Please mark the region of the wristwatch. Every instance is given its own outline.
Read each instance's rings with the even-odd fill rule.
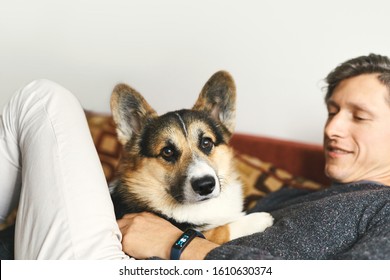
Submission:
[[[196,237],[198,237],[205,238],[203,234],[201,232],[191,229],[187,229],[176,241],[173,245],[171,249],[170,259],[173,260],[179,260],[181,255],[181,254],[188,244]]]

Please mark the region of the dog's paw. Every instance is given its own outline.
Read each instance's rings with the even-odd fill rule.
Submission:
[[[235,239],[244,236],[263,231],[267,228],[273,225],[274,218],[270,214],[266,212],[257,212],[244,216],[237,220],[229,224],[230,234],[230,240]]]

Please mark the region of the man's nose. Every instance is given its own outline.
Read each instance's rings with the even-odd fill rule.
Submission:
[[[329,138],[336,137],[342,137],[344,136],[347,129],[347,126],[342,114],[338,113],[328,118],[328,119],[325,125],[324,131],[325,135]]]

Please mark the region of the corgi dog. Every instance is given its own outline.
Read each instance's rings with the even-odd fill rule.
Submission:
[[[116,179],[109,185],[117,219],[125,214],[146,211],[154,213],[168,220],[182,230],[190,228],[201,231],[206,238],[218,244],[243,236],[262,231],[273,224],[273,217],[265,212],[246,215],[243,210],[243,189],[234,165],[232,148],[228,144],[235,126],[236,100],[236,86],[229,72],[219,71],[212,76],[204,86],[193,108],[174,111],[158,116],[156,112],[137,91],[125,84],[118,84],[113,90],[110,103],[119,141],[124,147],[118,166]]]

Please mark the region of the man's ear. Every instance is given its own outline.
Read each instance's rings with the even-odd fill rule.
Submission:
[[[212,76],[207,82],[204,86],[193,108],[194,110],[203,111],[209,114],[213,118],[223,123],[230,133],[233,133],[235,126],[236,102],[236,87],[234,81],[232,77],[228,72],[224,71],[219,71]]]
[[[155,111],[137,91],[125,84],[118,84],[113,90],[110,103],[114,121],[116,124],[116,128],[119,140],[122,145],[124,145],[131,139],[134,134],[139,135],[144,124],[147,120],[157,116]]]

